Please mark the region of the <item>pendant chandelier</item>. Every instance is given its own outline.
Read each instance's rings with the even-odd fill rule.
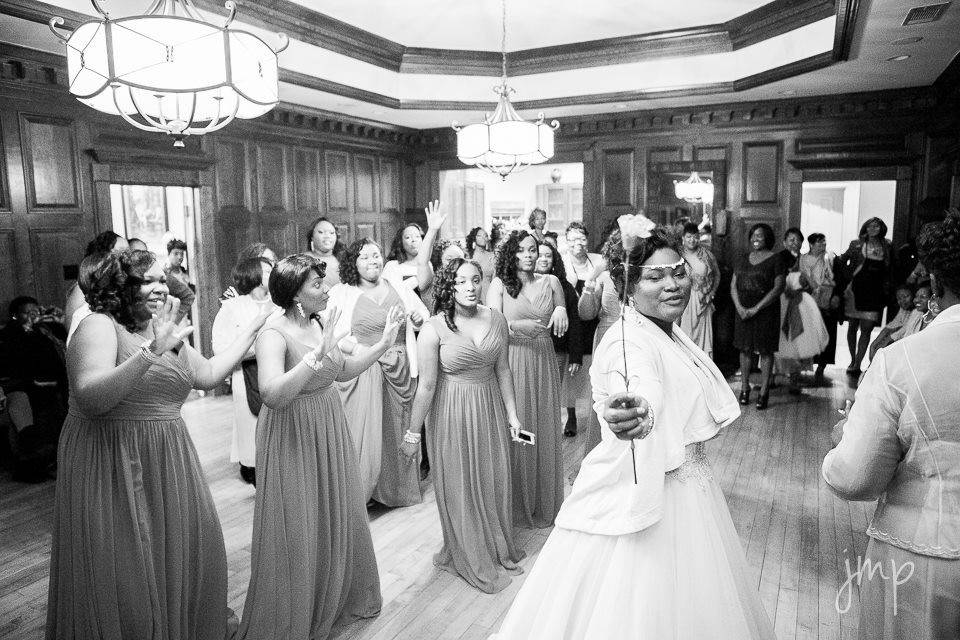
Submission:
[[[502,0],[502,35],[501,46],[502,68],[501,83],[492,89],[499,97],[495,111],[487,116],[483,122],[461,127],[455,120],[452,125],[457,134],[457,154],[460,162],[488,170],[501,176],[504,181],[513,170],[520,170],[532,164],[540,164],[550,159],[554,153],[554,131],[559,128],[559,123],[555,120],[545,124],[543,113],[539,113],[536,122],[524,121],[516,112],[508,96],[514,90],[507,85],[506,50],[506,0]]]
[[[274,49],[253,33],[228,28],[236,15],[236,4],[231,0],[224,3],[229,15],[221,26],[204,19],[190,0],[154,0],[144,14],[113,19],[97,0],[90,0],[102,19],[85,22],[66,37],[56,29],[64,20],[54,16],[49,24],[56,37],[66,46],[71,93],[83,103],[105,113],[120,116],[131,125],[146,131],[166,133],[174,137],[174,146],[183,147],[184,136],[205,134],[224,127],[235,118],[251,119],[267,113],[278,103],[278,71],[277,54],[286,48],[289,39],[279,33],[279,47]]]
[[[712,183],[709,179],[705,181],[699,177],[698,172],[694,171],[686,181],[680,181],[674,180],[675,193],[677,197],[691,203],[695,203],[712,202],[714,187]]]

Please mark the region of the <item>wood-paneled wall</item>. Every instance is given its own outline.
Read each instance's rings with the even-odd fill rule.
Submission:
[[[425,204],[416,197],[436,195],[434,174],[424,168],[414,152],[416,132],[321,114],[279,109],[256,121],[236,121],[223,131],[200,138],[188,138],[186,149],[174,149],[169,137],[142,132],[80,104],[67,91],[62,57],[7,46],[0,61],[0,231],[0,304],[4,308],[15,295],[33,295],[44,304],[63,305],[70,282],[64,278],[64,268],[80,264],[86,243],[97,233],[113,226],[109,184],[181,185],[199,188],[198,258],[193,268],[198,284],[201,343],[209,348],[209,329],[239,250],[249,242],[264,241],[281,256],[305,250],[310,222],[321,215],[331,218],[346,242],[363,235],[387,244],[408,213]]]

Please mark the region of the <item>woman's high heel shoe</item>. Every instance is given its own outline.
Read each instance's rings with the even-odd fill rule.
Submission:
[[[768,407],[769,395],[769,391],[760,394],[757,400],[756,405],[757,410],[764,410]]]
[[[750,404],[750,389],[748,388],[746,389],[742,389],[739,396],[739,403],[744,406]]]

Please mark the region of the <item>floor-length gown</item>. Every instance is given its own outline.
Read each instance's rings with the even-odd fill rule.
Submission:
[[[508,335],[506,321],[500,312],[491,309],[492,323],[485,336],[477,344],[469,337],[450,330],[442,316],[435,316],[430,320],[440,339],[439,355],[440,369],[433,403],[426,420],[429,452],[443,536],[443,547],[433,560],[439,567],[460,576],[477,589],[489,593],[501,591],[512,581],[510,575],[523,572],[517,564],[524,556],[513,535],[509,447],[519,445],[511,443],[506,413],[494,367],[507,343]]]
[[[623,387],[623,363],[626,359],[631,387],[648,399],[656,417],[651,434],[631,444],[617,439],[605,424],[602,442],[584,459],[581,471],[551,533],[493,640],[639,640],[776,640],[762,604],[722,492],[712,473],[702,444],[739,415],[736,400],[719,370],[678,328],[670,337],[650,321],[629,310],[624,332],[618,322],[598,346],[591,371],[595,400],[602,401]],[[619,337],[629,335],[623,346]]]
[[[608,270],[604,271],[598,277],[596,281],[596,288],[600,293],[594,292],[587,295],[581,294],[578,310],[582,319],[597,319],[597,323],[593,338],[594,351],[607,330],[620,318],[620,303],[615,286]],[[601,439],[599,422],[592,418],[587,431],[584,450],[584,457],[600,443]]]
[[[59,440],[59,463],[54,514],[46,635],[48,639],[137,638],[162,638],[166,640],[220,639],[226,637],[231,613],[227,606],[227,565],[222,529],[196,451],[180,413],[183,403],[192,388],[194,374],[183,348],[177,356],[168,352],[142,376],[132,391],[118,404],[103,415],[86,416],[71,393],[71,407]],[[138,351],[144,339],[116,325],[118,340],[117,363],[122,363]]]
[[[377,362],[355,379],[338,384],[351,435],[359,457],[361,480],[365,497],[391,507],[407,506],[420,503],[422,499],[419,483],[419,465],[399,452],[404,433],[408,428],[412,402],[416,389],[416,379],[411,377],[409,363],[407,358],[404,326],[400,327],[395,344],[384,353]],[[389,293],[381,303],[364,294],[357,300],[351,321],[352,336],[360,345],[371,346],[380,341],[390,308],[403,304],[396,291],[389,285]]]
[[[705,299],[711,292],[711,283],[708,277],[708,265],[699,257],[695,254],[686,254],[686,259],[689,266],[692,283],[692,288],[689,302],[678,323],[682,329],[707,355],[712,357],[713,349],[713,335],[712,318],[714,309],[712,302],[707,303]]]
[[[378,570],[357,470],[356,456],[334,380],[343,368],[343,356],[336,349],[323,359],[323,366],[289,404],[276,410],[264,405],[260,413],[257,434],[257,488],[254,514],[251,571],[240,636],[247,640],[324,640],[335,624],[376,616],[382,606]],[[296,366],[311,348],[276,327],[263,330],[280,332],[286,342],[286,371]]]
[[[516,395],[518,417],[524,429],[536,433],[536,445],[516,445],[510,447],[514,522],[518,526],[544,528],[552,525],[564,497],[562,475],[560,409],[559,395],[560,387],[556,358],[547,326],[554,309],[553,296],[550,280],[553,276],[546,276],[526,285],[515,299],[504,291],[503,300],[503,313],[508,321],[536,319],[540,324],[538,329],[521,333],[511,331],[509,342],[509,359]]]

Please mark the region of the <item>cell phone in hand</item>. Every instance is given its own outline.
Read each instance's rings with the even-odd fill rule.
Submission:
[[[522,444],[529,445],[536,445],[536,434],[522,429],[519,429],[518,434],[517,441]]]

